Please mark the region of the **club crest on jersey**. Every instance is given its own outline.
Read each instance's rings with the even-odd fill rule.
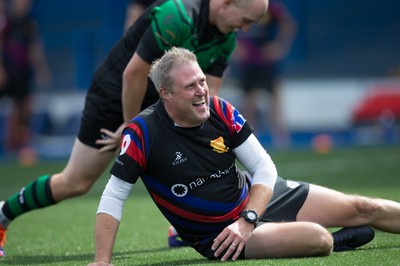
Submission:
[[[222,136],[216,139],[210,141],[210,146],[214,149],[212,150],[218,153],[223,153],[228,152],[229,148],[230,147],[226,147],[225,143],[224,145],[224,140]]]
[[[187,161],[187,157],[183,157],[183,154],[180,152],[175,152],[175,156],[176,156],[174,161],[172,163],[173,166],[180,164],[186,161]]]

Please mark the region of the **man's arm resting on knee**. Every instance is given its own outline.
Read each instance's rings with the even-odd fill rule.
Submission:
[[[247,242],[250,238],[255,227],[255,224],[251,224],[242,217],[235,222],[227,227],[215,238],[211,249],[215,251],[214,256],[219,257],[223,251],[227,249],[226,253],[222,256],[221,261],[226,261],[233,254],[232,260],[236,260],[245,246]],[[273,193],[271,188],[262,184],[256,184],[251,187],[250,192],[250,197],[245,209],[255,211],[259,217],[263,214],[267,205],[271,198]]]
[[[252,177],[252,183],[249,195],[249,200],[244,209],[255,211],[259,218],[263,214],[272,196],[274,187],[277,177],[277,170],[272,160],[265,150],[253,134],[248,139],[234,150],[236,154],[237,158],[251,175]],[[255,225],[249,223],[244,218],[240,218],[234,223],[225,228],[217,237],[214,241],[212,248],[215,252],[214,254],[217,258],[226,248],[230,247],[221,259],[223,261],[229,258],[230,254],[234,254],[231,260],[236,260],[247,242],[250,238]]]

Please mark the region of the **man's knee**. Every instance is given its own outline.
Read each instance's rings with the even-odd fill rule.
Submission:
[[[308,222],[293,222],[289,223],[271,223],[263,225],[256,229],[246,247],[246,258],[276,258],[322,256],[327,256],[331,254],[333,247],[333,238],[331,233],[325,228],[319,224]]]
[[[334,243],[332,235],[327,229],[317,224],[312,225],[315,227],[315,232],[319,233],[315,234],[315,238],[313,242],[311,242],[315,245],[312,247],[314,251],[314,256],[327,256],[331,254],[333,249],[333,245]]]
[[[378,216],[382,213],[383,209],[381,205],[376,200],[362,196],[356,196],[354,200],[354,205],[357,212],[359,216],[369,219]]]
[[[61,200],[72,197],[79,196],[86,194],[91,188],[93,184],[97,179],[97,177],[89,175],[85,176],[82,174],[75,173],[71,174],[71,173],[64,172],[59,174],[54,175],[52,179],[52,183],[53,183],[51,188],[53,192],[56,191],[59,196]]]
[[[93,180],[83,179],[82,180],[77,182],[73,184],[71,184],[71,191],[73,194],[73,196],[78,196],[86,194],[91,188],[93,184]]]

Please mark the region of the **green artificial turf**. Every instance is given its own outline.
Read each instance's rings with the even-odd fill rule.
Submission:
[[[106,172],[87,195],[65,201],[55,206],[28,213],[17,218],[9,227],[6,249],[7,257],[0,259],[0,264],[9,265],[85,265],[94,259],[94,233],[95,214],[101,193],[110,175]],[[312,182],[346,192],[389,198],[400,202],[400,147],[382,147],[378,148],[361,148],[334,150],[327,154],[319,154],[309,151],[272,152],[271,155],[282,177]],[[168,222],[164,219],[147,194],[141,181],[134,188],[125,206],[122,220],[114,248],[113,265],[212,265],[221,263],[207,261],[190,248],[169,249],[167,245],[167,236]],[[236,261],[234,265],[384,265],[400,265],[400,236],[376,231],[376,237],[372,242],[355,251],[335,253],[328,257],[292,259],[275,259]],[[42,174],[60,171],[64,167],[65,161],[40,161],[33,167],[21,167],[14,161],[0,162],[1,183],[0,188],[0,200],[8,197],[21,187]]]

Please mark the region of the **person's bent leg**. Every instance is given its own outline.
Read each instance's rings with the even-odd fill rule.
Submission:
[[[400,203],[391,200],[371,198],[363,196],[346,194],[327,188],[315,185],[310,185],[310,189],[307,198],[297,216],[297,221],[308,221],[317,223],[325,227],[354,227],[362,225],[368,225],[379,230],[391,233],[400,233]]]
[[[115,155],[115,151],[103,152],[99,152],[99,150],[82,143],[80,140],[76,139],[69,161],[62,173],[56,174],[53,176],[50,183],[52,194],[56,202],[59,202],[63,200],[82,195],[88,192],[93,185],[109,165]]]
[[[255,229],[245,248],[245,258],[249,259],[264,258],[280,258],[299,257],[322,256],[327,256],[331,254],[333,246],[332,234],[323,227],[317,224],[308,222],[290,222],[288,223],[266,223],[259,226]]]
[[[101,174],[106,168],[114,155],[114,152],[99,153],[97,149],[88,146],[76,140],[68,163],[65,169],[60,173],[52,175],[44,175],[31,182],[13,195],[5,201],[0,210],[0,223],[5,229],[11,221],[17,217],[29,211],[50,206],[66,199],[85,194]]]

